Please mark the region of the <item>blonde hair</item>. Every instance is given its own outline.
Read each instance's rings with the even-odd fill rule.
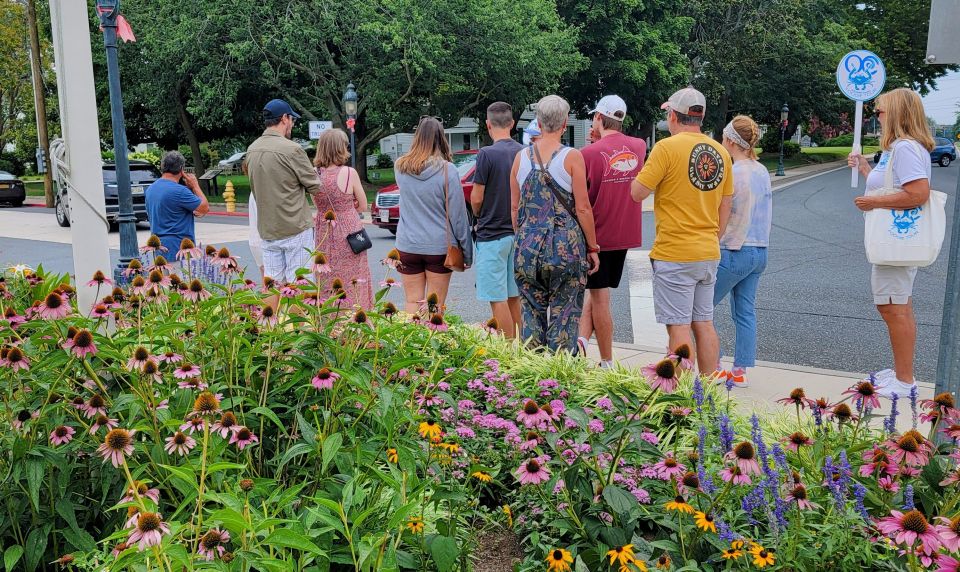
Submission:
[[[315,166],[323,168],[346,165],[350,158],[350,153],[348,149],[348,138],[346,133],[340,129],[329,129],[322,133],[316,144],[316,154],[314,162]]]
[[[757,124],[751,117],[744,115],[736,115],[731,122],[732,126],[737,133],[748,143],[749,147],[746,151],[749,158],[754,160],[758,159],[755,149],[760,140],[760,130]]]
[[[451,161],[452,157],[449,144],[444,133],[443,127],[439,120],[434,117],[423,117],[417,126],[410,151],[396,161],[395,166],[398,171],[405,174],[420,174],[429,163],[440,160]]]
[[[883,119],[882,126],[883,133],[880,142],[882,149],[889,150],[894,142],[899,139],[909,139],[917,141],[929,151],[933,150],[935,144],[930,132],[921,98],[918,94],[908,88],[898,88],[880,95],[877,101],[877,109],[882,109],[886,115]]]

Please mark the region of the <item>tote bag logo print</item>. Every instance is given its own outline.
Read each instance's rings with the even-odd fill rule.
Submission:
[[[922,216],[923,206],[907,210],[890,210],[893,220],[888,233],[895,238],[902,240],[911,238],[917,235],[919,231],[918,224]]]

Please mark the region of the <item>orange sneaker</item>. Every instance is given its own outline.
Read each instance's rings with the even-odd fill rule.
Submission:
[[[716,369],[707,379],[710,381],[717,384],[725,384],[732,374],[726,370],[720,369]]]
[[[746,377],[746,369],[739,368],[734,370],[729,374],[733,381],[734,387],[738,387],[743,388],[749,387]]]

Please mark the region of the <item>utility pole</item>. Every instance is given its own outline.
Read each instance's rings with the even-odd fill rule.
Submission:
[[[27,25],[30,38],[30,60],[32,76],[39,149],[37,160],[37,167],[39,172],[42,163],[45,167],[43,171],[44,177],[44,186],[45,206],[51,209],[54,205],[54,200],[52,176],[52,167],[50,163],[45,93],[41,61],[39,34],[35,0],[26,0]]]

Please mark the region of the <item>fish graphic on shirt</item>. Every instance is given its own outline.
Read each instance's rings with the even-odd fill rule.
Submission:
[[[636,169],[639,164],[639,159],[637,155],[624,146],[621,150],[609,155],[604,152],[600,152],[606,164],[603,176],[607,176],[612,171],[617,171],[626,174]]]

